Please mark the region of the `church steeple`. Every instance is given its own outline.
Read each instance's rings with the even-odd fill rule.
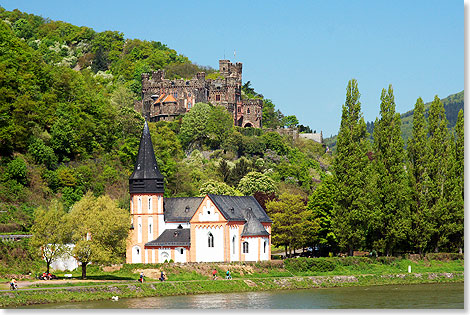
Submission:
[[[129,179],[129,191],[131,194],[142,193],[164,193],[164,177],[160,172],[156,161],[148,125],[146,120],[145,122],[140,142],[138,154],[133,172]]]

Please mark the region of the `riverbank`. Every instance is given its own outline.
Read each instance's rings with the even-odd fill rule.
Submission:
[[[450,273],[425,273],[394,274],[380,275],[314,276],[304,276],[236,279],[230,280],[205,280],[171,281],[160,282],[156,281],[140,283],[135,282],[118,283],[88,286],[68,287],[52,287],[0,292],[0,307],[5,308],[13,308],[24,305],[44,304],[49,303],[86,301],[110,299],[114,296],[121,298],[129,298],[214,293],[243,292],[277,290],[308,289],[347,286],[364,286],[398,284],[412,284],[458,282],[464,282],[464,272]]]

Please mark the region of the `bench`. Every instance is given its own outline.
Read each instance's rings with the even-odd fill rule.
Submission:
[[[72,278],[72,274],[64,274],[64,278]]]

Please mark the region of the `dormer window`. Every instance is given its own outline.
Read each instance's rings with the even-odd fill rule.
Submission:
[[[232,208],[234,207],[230,208],[231,213],[234,213],[234,208]]]
[[[186,206],[185,208],[185,212],[189,212],[190,209],[189,206]]]

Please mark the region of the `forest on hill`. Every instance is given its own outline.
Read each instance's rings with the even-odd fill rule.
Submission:
[[[400,134],[401,118],[396,116],[392,89],[382,95],[381,116],[375,123],[371,142],[360,109],[355,80],[349,81],[335,155],[326,151],[324,146],[308,139],[297,139],[266,129],[287,126],[308,132],[310,128],[299,124],[295,116],[282,114],[271,101],[259,93],[247,81],[243,86],[243,98],[264,98],[263,129],[233,127],[233,118],[224,109],[198,102],[190,112],[175,121],[149,123],[157,161],[165,180],[165,197],[198,196],[206,194],[254,195],[273,220],[272,244],[290,250],[298,248],[316,248],[322,254],[367,250],[382,255],[408,252],[459,251],[463,246],[463,111],[459,111],[454,134],[449,131],[443,103],[438,98],[432,102],[427,117],[422,102],[416,102],[411,137],[416,144],[405,150]],[[219,74],[214,69],[197,65],[160,42],[126,39],[122,33],[115,31],[96,32],[90,28],[47,19],[31,14],[0,9],[0,233],[29,233],[40,218],[35,214],[51,212],[59,203],[68,214],[84,196],[112,198],[121,209],[129,210],[128,179],[133,169],[144,121],[142,115],[134,110],[133,103],[140,98],[141,73],[164,68],[169,78],[190,78],[199,70],[215,77]],[[0,250],[1,266],[18,264],[25,273],[38,256],[38,251],[25,246],[10,256],[12,244],[2,243]],[[388,143],[383,134],[394,135]]]
[[[0,14],[0,155],[0,230],[4,233],[28,233],[34,221],[34,213],[38,207],[48,207],[52,200],[59,200],[67,211],[90,190],[95,196],[108,195],[124,209],[129,209],[128,178],[133,170],[144,119],[133,108],[133,101],[140,98],[141,73],[164,68],[169,77],[190,77],[199,70],[217,74],[213,69],[196,65],[164,44],[124,38],[123,34],[115,31],[96,32],[86,27],[78,27],[64,22],[48,20],[32,14],[1,9]],[[196,196],[209,192],[217,193],[252,194],[258,189],[264,191],[266,199],[274,198],[274,193],[290,192],[301,196],[304,201],[326,174],[331,158],[321,145],[306,140],[283,137],[276,133],[264,130],[235,128],[228,113],[210,105],[200,103],[184,119],[171,122],[149,123],[158,163],[165,178],[166,196]],[[286,124],[299,124],[294,116],[284,116],[269,99],[264,99],[265,109],[263,116],[265,126],[274,128]],[[247,81],[243,87],[243,96],[263,98]],[[254,181],[264,189],[253,186]]]

